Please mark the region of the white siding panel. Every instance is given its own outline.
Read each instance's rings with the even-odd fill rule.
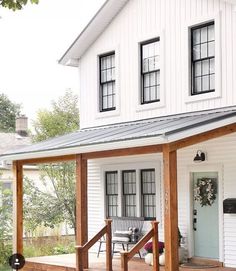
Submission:
[[[81,127],[87,127],[111,123],[120,122],[172,114],[191,111],[197,111],[212,108],[228,106],[236,104],[236,95],[233,87],[236,85],[234,73],[236,64],[235,57],[236,39],[234,34],[236,29],[236,17],[231,4],[221,0],[130,0],[113,21],[88,50],[80,60],[80,67]],[[220,52],[222,61],[221,88],[221,97],[186,103],[186,96],[189,91],[185,83],[190,75],[186,71],[186,65],[188,57],[186,50],[188,43],[185,33],[191,24],[218,16],[220,13],[220,30],[221,34],[220,38],[221,48]],[[158,36],[164,32],[164,40],[160,40],[165,43],[165,54],[160,56],[165,60],[160,72],[165,74],[162,91],[165,93],[165,102],[163,107],[152,107],[148,110],[136,110],[139,104],[137,98],[139,91],[140,84],[139,67],[139,53],[138,46],[139,42]],[[104,53],[111,51],[116,50],[117,66],[116,72],[117,78],[117,91],[120,97],[117,97],[119,100],[117,112],[102,113],[98,113],[98,55]]]
[[[184,246],[190,251],[189,242],[191,242],[190,235],[192,224],[190,221],[190,204],[189,200],[190,184],[190,177],[187,172],[194,171],[203,171],[207,167],[206,171],[210,169],[220,168],[222,172],[221,186],[222,200],[229,198],[236,198],[236,138],[236,134],[227,136],[190,147],[178,151],[178,189],[179,227],[185,242]],[[102,176],[101,177],[102,168],[106,165],[110,165],[122,164],[125,166],[130,163],[134,164],[147,163],[162,163],[162,154],[153,154],[140,156],[116,158],[108,158],[89,161],[88,185],[89,225],[89,235],[90,237],[100,229],[103,224],[104,214],[104,192]],[[236,214],[223,214],[222,210],[220,215],[222,223],[221,224],[223,229],[221,236],[222,243],[220,247],[222,248],[221,259],[227,267],[236,267]],[[164,240],[163,209],[163,177],[161,177],[161,182],[160,186],[161,194],[161,209],[160,232],[160,240]],[[193,162],[193,158],[199,149],[206,152],[207,157],[204,163],[197,164]],[[147,221],[145,227],[146,231],[150,227]],[[222,209],[222,201],[220,207]]]
[[[200,149],[206,152],[207,156],[207,161],[202,163],[211,167],[218,166],[223,167],[223,179],[222,200],[231,197],[236,198],[236,183],[235,179],[236,173],[236,134],[213,140],[184,149],[178,152],[178,168],[179,210],[179,224],[184,236],[188,236],[188,227],[185,226],[189,224],[189,211],[186,207],[188,204],[188,195],[189,191],[188,184],[189,180],[186,176],[186,171],[189,166],[194,166],[196,169],[202,165],[197,165],[192,162],[197,150]],[[223,255],[222,255],[225,266],[234,267],[236,266],[236,215],[224,214],[222,212],[223,227],[224,231],[222,236],[223,240]]]

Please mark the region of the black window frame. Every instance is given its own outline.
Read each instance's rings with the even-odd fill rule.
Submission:
[[[150,168],[146,169],[141,169],[140,172],[141,190],[141,213],[143,218],[144,216],[145,220],[152,220],[156,219],[156,213],[157,209],[156,200],[156,178],[154,178],[154,182],[155,186],[154,191],[153,193],[144,193],[143,188],[143,175],[142,177],[143,172],[154,172],[154,177],[155,175],[155,168]],[[149,216],[145,216],[145,213],[144,208],[146,205],[144,205],[144,197],[146,196],[154,196],[154,205],[147,205],[148,206],[151,208],[155,207],[154,208],[154,210],[155,216],[153,217]],[[151,183],[153,183],[152,181]]]
[[[99,111],[101,112],[105,112],[109,111],[116,110],[116,106],[113,105],[117,103],[115,101],[116,97],[116,77],[114,80],[110,80],[105,82],[102,82],[102,64],[102,59],[114,55],[114,59],[116,56],[115,51],[111,51],[111,52],[104,54],[100,55],[99,58]],[[103,95],[103,86],[112,83],[114,88],[111,95]],[[103,101],[103,97],[106,96],[112,96],[112,107],[110,107],[104,108]],[[114,66],[115,71],[116,73],[116,66]],[[111,68],[113,68],[112,66]]]
[[[215,92],[215,88],[213,89],[206,90],[202,90],[202,77],[205,75],[202,75],[202,62],[206,60],[209,60],[214,59],[215,61],[215,54],[214,52],[214,56],[208,56],[204,58],[200,58],[196,60],[194,60],[193,53],[193,34],[194,30],[200,29],[213,25],[214,27],[214,32],[215,30],[215,22],[213,21],[209,21],[211,22],[204,23],[190,28],[191,32],[191,96],[192,96],[209,93],[214,92]],[[195,65],[193,65],[197,62],[200,62],[201,64],[201,75],[199,76],[195,76]],[[201,91],[199,92],[196,91],[195,82],[195,80],[193,80],[197,77],[201,77]],[[209,74],[208,72],[209,80],[209,89],[210,87],[210,75],[212,75],[214,74],[214,81],[215,79],[215,71],[212,73],[210,73],[210,63],[209,66]],[[208,30],[207,33],[207,41],[202,43],[201,42],[201,35],[200,38],[200,43],[196,45],[200,45],[205,43],[208,45],[208,43],[213,41],[213,40],[211,41],[208,40]],[[215,36],[214,38],[214,44],[215,46]],[[215,68],[215,62],[214,64],[214,70]],[[207,53],[208,51],[208,46],[207,47]],[[201,55],[201,51],[200,49],[200,53]]]
[[[158,69],[146,72],[143,72],[143,46],[145,46],[145,45],[157,42],[160,42],[160,37],[156,37],[156,38],[151,39],[144,42],[140,43],[140,52],[141,60],[140,58],[141,63],[140,67],[141,69],[140,74],[141,72],[141,104],[148,104],[158,102],[160,102],[160,97],[158,100],[158,98],[153,100],[145,101],[144,98],[145,97],[144,92],[145,89],[144,84],[144,78],[145,74],[149,74],[159,72],[159,78],[160,76],[160,68]],[[154,86],[159,86],[160,89],[160,81],[159,84],[158,84]]]
[[[123,217],[137,217],[137,185],[136,174],[136,170],[122,170],[122,211],[123,209],[122,213]],[[135,187],[135,193],[125,193],[124,181],[125,181],[124,177],[125,173],[134,173],[135,175],[135,183],[134,181]],[[127,196],[134,196],[135,200],[135,205],[127,204]],[[132,206],[133,207],[135,211],[134,210],[135,215],[133,216],[129,216],[127,210],[127,205],[128,207]],[[133,185],[133,182],[132,183]]]
[[[106,171],[105,174],[105,181],[106,197],[106,216],[107,218],[114,217],[118,216],[119,214],[118,213],[118,197],[119,193],[118,188],[118,171]],[[116,174],[117,178],[116,177],[117,185],[116,183],[117,187],[117,194],[113,193],[115,194],[108,194],[108,182],[107,175],[110,174]],[[115,205],[108,204],[110,203],[109,197],[110,198],[115,196],[116,198],[117,204]],[[116,207],[116,215],[112,214],[110,214],[110,210],[109,206]]]

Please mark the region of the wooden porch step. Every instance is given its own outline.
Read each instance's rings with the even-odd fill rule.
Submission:
[[[223,267],[223,263],[221,262],[216,259],[211,259],[198,257],[194,257],[190,259],[190,262],[193,263],[207,265],[213,265],[219,267]]]

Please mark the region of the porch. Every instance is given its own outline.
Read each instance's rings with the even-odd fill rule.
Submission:
[[[26,271],[36,270],[45,271],[76,271],[76,260],[75,254],[68,254],[63,255],[51,256],[38,257],[26,259],[26,266],[21,270]],[[105,265],[105,256],[101,255],[98,259],[96,253],[89,253],[89,261],[90,265],[89,270],[103,271],[106,270]],[[129,270],[132,271],[142,270],[143,271],[152,271],[152,266],[147,265],[144,261],[144,259],[134,258],[129,263]],[[194,269],[179,266],[179,271],[190,271],[194,270],[211,271],[236,271],[236,268],[230,268],[222,267]],[[113,258],[113,271],[117,271],[121,270],[121,260],[118,255]],[[160,266],[160,271],[165,271],[164,266]]]
[[[14,160],[15,185],[14,189],[15,195],[15,233],[14,250],[21,254],[23,250],[23,244],[22,240],[23,230],[23,166],[29,164],[54,163],[74,160],[76,163],[76,217],[78,230],[76,234],[76,242],[79,255],[83,258],[83,264],[79,267],[80,261],[74,262],[73,266],[58,265],[55,270],[74,270],[76,264],[77,270],[87,269],[88,263],[87,255],[89,230],[88,223],[88,185],[89,161],[125,157],[143,156],[152,154],[156,156],[159,155],[163,166],[163,217],[166,265],[165,266],[165,271],[178,271],[178,216],[177,165],[177,154],[184,148],[210,140],[218,138],[232,134],[236,132],[236,109],[225,112],[206,112],[203,114],[174,116],[167,118],[160,118],[111,126],[99,127],[95,129],[85,129],[73,134],[50,140],[45,143],[36,144],[23,150],[19,153],[13,153],[5,154],[4,158]],[[129,259],[129,270],[151,270],[151,268],[138,260],[132,260],[130,256],[123,253],[126,264]],[[45,263],[45,269],[42,270],[44,263],[38,263],[43,266],[38,268],[37,262],[29,262],[28,265],[33,264],[26,271],[46,270],[54,270],[49,263]],[[113,270],[121,270],[121,260],[114,259],[113,266]],[[152,233],[146,241],[158,235]],[[234,270],[229,268],[225,269],[219,267],[215,270]],[[112,270],[110,261],[107,266],[107,270]],[[100,268],[100,263],[94,262],[96,268]],[[89,266],[93,268],[93,263],[90,258]],[[156,269],[153,270],[158,270],[158,261],[156,258]],[[105,269],[105,264],[101,263],[101,268]],[[85,253],[80,249],[86,246]],[[104,229],[103,235],[108,232]],[[111,251],[109,243],[109,249],[106,251]]]

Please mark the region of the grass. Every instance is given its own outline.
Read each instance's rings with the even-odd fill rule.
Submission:
[[[0,271],[12,271],[12,269],[8,266],[0,266]]]
[[[43,256],[57,255],[62,254],[66,254],[75,253],[75,246],[74,242],[64,242],[60,241],[56,243],[52,242],[50,243],[42,244],[41,242],[37,242],[37,239],[36,242],[35,242],[31,244],[25,244],[24,247],[24,257],[27,258]]]

